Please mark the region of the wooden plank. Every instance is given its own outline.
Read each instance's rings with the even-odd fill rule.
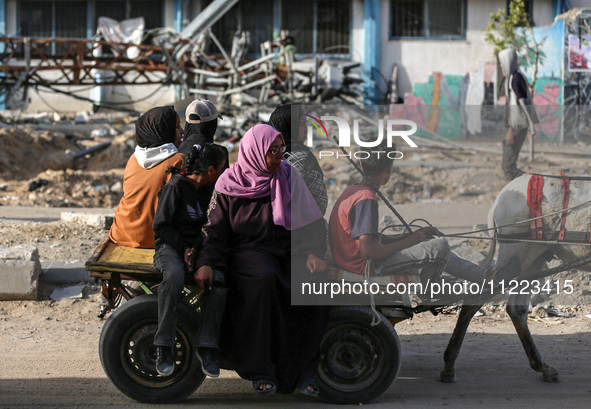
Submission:
[[[88,262],[93,262],[98,260],[109,243],[111,243],[109,234],[106,234],[103,238],[99,243],[88,260]]]
[[[94,272],[107,272],[130,273],[160,274],[159,270],[152,266],[139,265],[135,264],[123,264],[106,262],[96,261],[98,262],[87,263],[87,270]]]
[[[119,246],[111,242],[107,246],[98,261],[105,263],[113,263],[122,265],[147,266],[152,267],[153,263],[154,249],[145,249]]]

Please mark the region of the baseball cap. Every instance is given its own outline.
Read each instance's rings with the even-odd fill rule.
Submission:
[[[223,119],[212,102],[208,100],[193,100],[185,110],[186,122],[192,124],[197,124],[211,121],[217,118]]]

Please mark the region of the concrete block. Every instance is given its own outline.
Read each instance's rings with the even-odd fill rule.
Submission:
[[[28,245],[21,245],[10,247],[0,245],[0,260],[17,260],[32,261],[39,260],[39,255],[37,247]]]
[[[69,298],[87,298],[90,290],[89,286],[83,285],[78,285],[76,286],[72,286],[64,288],[56,288],[49,297],[53,300],[59,300]]]
[[[83,223],[108,230],[111,226],[113,222],[113,217],[99,214],[82,213],[70,212],[61,212],[61,219],[62,221]]]
[[[41,281],[53,284],[65,284],[70,283],[93,282],[96,280],[90,277],[88,272],[83,267],[85,262],[82,260],[41,260],[41,266],[42,270]]]
[[[37,300],[37,288],[39,277],[41,273],[41,267],[37,248],[33,246],[18,246],[12,247],[0,246],[0,300]]]

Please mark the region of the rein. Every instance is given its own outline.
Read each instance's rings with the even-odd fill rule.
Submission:
[[[591,204],[591,200],[551,213],[545,215],[523,220],[510,224],[483,229],[465,232],[464,233],[446,234],[445,237],[453,237],[501,241],[528,242],[552,244],[565,244],[587,245],[591,245],[588,238],[586,242],[579,242],[552,240],[545,240],[523,239],[516,237],[511,239],[509,235],[498,237],[490,237],[468,236],[468,235],[473,234],[510,227],[516,226],[559,214],[565,213],[568,211]],[[570,232],[573,233],[584,233],[582,232]],[[584,234],[588,235],[590,234],[586,233]]]
[[[536,173],[528,173],[531,175],[535,176],[539,176],[547,178],[567,179],[570,180],[582,180],[591,181],[591,176],[577,176],[557,175],[544,174]]]

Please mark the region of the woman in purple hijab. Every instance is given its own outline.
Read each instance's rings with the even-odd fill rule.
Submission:
[[[323,260],[326,249],[326,230],[322,215],[301,177],[283,158],[285,143],[278,131],[267,125],[255,125],[245,135],[241,141],[237,162],[219,177],[208,212],[209,221],[204,228],[204,246],[199,255],[195,277],[201,288],[206,280],[212,280],[212,268],[225,272],[228,289],[227,302],[222,325],[220,366],[224,368],[224,361],[230,361],[240,376],[253,382],[253,387],[257,393],[291,393],[296,388],[309,395],[319,395],[315,380],[320,344],[327,319],[327,308],[291,305],[291,269],[308,275],[324,271],[326,266]]]

